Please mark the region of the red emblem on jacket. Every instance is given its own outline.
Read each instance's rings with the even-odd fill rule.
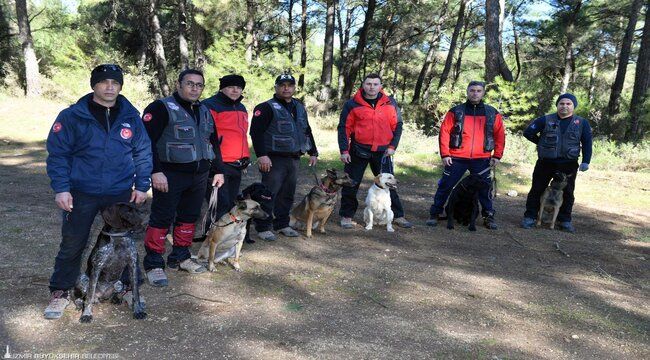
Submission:
[[[152,114],[150,113],[146,113],[143,117],[143,121],[146,122],[147,122],[151,121],[152,117]]]
[[[131,138],[132,136],[132,130],[127,128],[123,128],[120,133],[120,135],[123,139],[127,140]]]
[[[52,127],[52,131],[55,133],[58,133],[62,128],[62,124],[59,122],[55,122]]]
[[[575,119],[574,122],[577,126],[580,122],[578,119]]]
[[[256,110],[254,113],[255,118],[256,117],[261,115],[262,114],[260,110]]]

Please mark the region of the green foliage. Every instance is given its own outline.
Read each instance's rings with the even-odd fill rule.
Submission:
[[[498,77],[493,85],[489,86],[484,101],[498,109],[503,116],[507,127],[515,131],[522,130],[533,120],[532,112],[538,105],[535,92],[528,90],[523,83],[508,82]]]

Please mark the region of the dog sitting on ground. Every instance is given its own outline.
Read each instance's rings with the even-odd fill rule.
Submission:
[[[124,270],[128,268],[130,272],[130,280],[133,298],[132,302],[133,318],[138,319],[145,319],[147,315],[144,309],[144,305],[141,301],[137,276],[139,263],[137,250],[134,241],[131,236],[134,231],[141,230],[143,219],[139,210],[132,203],[119,203],[108,207],[100,213],[105,223],[90,254],[87,264],[86,273],[79,276],[74,292],[76,306],[83,311],[79,321],[85,324],[93,320],[92,309],[94,303],[109,299],[114,303],[121,303],[122,299],[119,294],[123,290],[123,285],[120,279]]]
[[[321,179],[321,185],[313,187],[297,206],[292,209],[290,217],[290,227],[298,229],[306,229],[306,237],[312,238],[312,230],[317,228],[320,233],[325,234],[325,225],[333,211],[338,199],[339,190],[344,186],[354,186],[354,181],[345,173],[340,174],[334,169],[327,169],[326,176]]]
[[[233,268],[237,271],[241,271],[239,260],[241,249],[246,233],[246,227],[247,221],[251,218],[264,219],[269,215],[262,210],[259,203],[250,199],[239,199],[230,211],[217,220],[213,222],[197,255],[198,260],[208,260],[208,270],[212,272],[216,270],[215,263],[229,259]]]
[[[258,203],[265,208],[270,208],[272,200],[272,194],[270,190],[263,184],[259,182],[255,182],[243,189],[241,195],[244,198],[250,199]],[[246,225],[246,233],[244,241],[246,243],[256,243],[250,236],[250,227],[253,219],[248,219]]]
[[[447,224],[447,229],[454,229],[454,219],[459,223],[463,225],[468,225],[469,231],[476,231],[476,219],[480,213],[479,208],[479,192],[483,189],[489,188],[490,184],[476,174],[471,174],[464,178],[455,186],[450,195],[446,206]]]
[[[390,190],[397,188],[398,181],[393,174],[387,173],[381,173],[374,178],[374,183],[369,189],[365,202],[367,207],[364,210],[364,220],[366,224],[365,229],[370,231],[373,227],[373,224],[386,225],[388,232],[394,232],[392,225],[394,214],[391,208]]]
[[[552,180],[544,192],[540,199],[540,207],[536,226],[540,227],[541,223],[550,224],[550,229],[554,229],[555,222],[558,214],[563,202],[563,193],[564,189],[567,185],[569,176],[567,174],[558,171],[554,175]]]

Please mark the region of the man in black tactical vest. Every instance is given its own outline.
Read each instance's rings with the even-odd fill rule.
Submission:
[[[588,171],[592,153],[592,132],[588,121],[573,114],[578,104],[576,97],[570,93],[566,93],[559,96],[556,102],[557,113],[539,117],[526,128],[523,134],[526,138],[537,145],[538,159],[535,166],[532,178],[532,185],[527,198],[525,214],[521,224],[522,228],[531,229],[535,224],[540,204],[540,198],[555,173],[559,171],[568,175],[568,182],[563,192],[563,201],[556,219],[561,230],[573,233],[575,229],[571,220],[572,207],[574,203],[574,192],[577,170]],[[578,159],[582,150],[582,164],[578,165]]]
[[[289,215],[293,203],[298,173],[298,169],[301,156],[306,153],[310,155],[309,166],[315,166],[317,162],[318,151],[308,121],[307,113],[303,104],[293,98],[296,82],[294,77],[289,74],[282,74],[275,79],[275,95],[269,100],[256,106],[253,114],[250,133],[259,168],[262,174],[262,182],[274,194],[270,209],[263,205],[263,210],[269,214],[274,214],[266,219],[256,221],[256,229],[260,238],[269,241],[277,240],[272,228],[289,237],[295,237],[299,236],[297,232],[289,226]]]
[[[167,259],[167,267],[188,271],[192,274],[203,272],[207,269],[192,260],[189,248],[192,244],[195,223],[199,216],[203,197],[207,184],[210,167],[216,175],[210,180],[213,186],[220,187],[223,183],[223,167],[218,138],[212,117],[208,109],[198,101],[204,88],[204,77],[200,71],[189,69],[182,71],[179,75],[176,92],[171,96],[155,101],[146,108],[142,119],[151,140],[153,159],[152,181],[153,185],[153,199],[149,224],[145,236],[146,255],[144,259],[144,266],[150,284],[154,286],[167,286],[168,281],[164,269],[165,240],[169,227],[174,221],[173,238],[173,248]]]

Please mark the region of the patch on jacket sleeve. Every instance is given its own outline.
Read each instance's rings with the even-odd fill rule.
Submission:
[[[132,134],[132,130],[128,128],[123,128],[122,130],[121,128],[120,136],[125,140],[127,140],[131,138],[133,133]]]
[[[577,126],[580,122],[580,120],[579,119],[575,119],[574,122]]]
[[[143,118],[142,118],[144,122],[148,122],[152,120],[152,115],[151,113],[147,113],[145,114],[144,114]]]
[[[257,117],[261,115],[262,114],[261,110],[257,109],[259,110],[257,110],[254,112],[254,116]]]
[[[59,133],[62,128],[62,124],[59,122],[55,122],[52,127],[52,132],[55,133]]]

